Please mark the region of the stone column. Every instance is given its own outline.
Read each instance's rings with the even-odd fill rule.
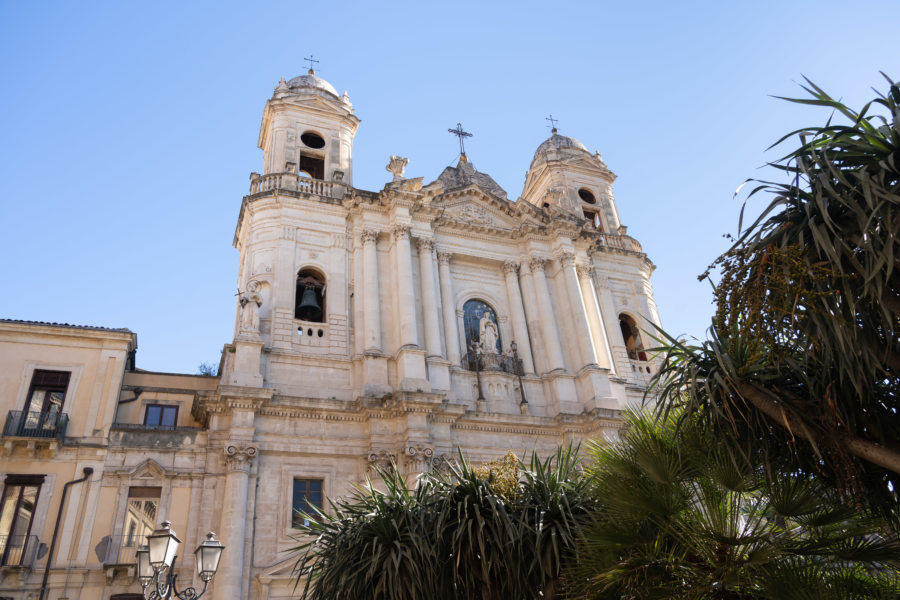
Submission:
[[[553,310],[552,302],[544,270],[546,259],[536,258],[529,263],[533,278],[540,316],[540,323],[543,335],[547,360],[548,371],[565,370],[565,364],[562,353],[557,327],[557,323]]]
[[[439,273],[443,315],[447,357],[451,364],[460,367],[459,338],[456,317],[456,310],[453,286],[450,270],[451,253],[443,252],[438,252]]]
[[[534,373],[531,347],[517,274],[519,265],[513,261],[506,261],[503,265],[508,296],[514,336],[517,344],[519,356],[523,362],[525,373]]]
[[[256,445],[231,442],[225,448],[226,477],[224,494],[221,498],[223,505],[220,527],[220,538],[227,549],[222,555],[220,567],[214,580],[216,598],[241,598],[243,588],[244,554],[246,531],[249,474],[254,460],[259,452]]]
[[[442,356],[440,334],[438,309],[437,305],[433,254],[434,240],[419,238],[417,244],[419,255],[420,276],[422,291],[422,299],[425,345],[428,356]]]
[[[373,230],[364,230],[361,239],[363,246],[363,288],[360,300],[363,304],[364,309],[364,336],[363,351],[380,353],[382,348],[381,323],[377,250],[377,242],[378,232]]]
[[[598,300],[593,285],[593,267],[586,265],[577,265],[580,286],[589,322],[591,327],[594,346],[598,354],[598,361],[600,366],[615,372],[614,361],[609,343],[605,325],[599,306]]]
[[[400,319],[400,347],[418,347],[418,333],[417,329],[410,243],[410,227],[403,225],[396,225],[393,230],[395,243],[394,247],[398,306],[395,314]]]
[[[594,284],[598,294],[598,300],[601,310],[601,317],[609,316],[614,331],[607,331],[607,340],[613,353],[613,372],[617,373],[624,377],[628,374],[628,363],[618,360],[628,355],[619,328],[618,314],[615,308],[607,277],[600,275],[594,270]]]
[[[575,266],[575,255],[570,252],[564,252],[558,257],[563,274],[566,291],[569,298],[569,305],[575,328],[574,334],[578,344],[582,363],[578,368],[589,365],[597,365],[597,357],[585,308],[585,303],[582,297],[581,290]]]

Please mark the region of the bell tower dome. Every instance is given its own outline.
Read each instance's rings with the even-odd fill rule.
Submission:
[[[308,73],[286,81],[282,78],[265,107],[257,146],[264,151],[263,174],[290,173],[325,181],[337,181],[352,186],[352,143],[360,121],[353,113],[353,108],[347,93],[340,95],[330,83],[316,76],[314,69],[309,69]]]

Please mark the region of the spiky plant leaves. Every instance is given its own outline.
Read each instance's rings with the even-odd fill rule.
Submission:
[[[791,132],[777,143],[799,136],[800,145],[770,166],[789,177],[788,182],[762,182],[749,193],[749,199],[766,193],[772,200],[737,240],[733,248],[713,264],[721,269],[722,279],[715,288],[717,312],[707,341],[693,345],[665,336],[664,365],[656,377],[660,413],[679,406],[689,415],[698,415],[727,442],[760,445],[769,468],[789,468],[817,474],[831,486],[841,490],[847,503],[877,507],[884,515],[900,524],[900,441],[900,413],[897,409],[900,386],[900,87],[887,78],[889,90],[855,112],[808,80],[804,89],[811,97],[792,101],[831,109],[837,118],[821,126]]]
[[[619,446],[591,446],[594,462],[589,471],[594,495],[598,498],[598,510],[582,535],[577,562],[571,565],[565,581],[572,598],[615,599],[748,599],[802,598],[812,589],[816,600],[877,598],[900,592],[900,541],[874,513],[853,511],[841,503],[837,493],[806,473],[777,473],[766,469],[762,453],[748,446],[737,456],[719,447],[717,435],[705,427],[701,418],[682,418],[676,413],[661,421],[648,414],[629,414],[629,433]],[[651,493],[668,501],[649,503],[642,498]],[[675,477],[661,478],[659,472],[678,473]]]

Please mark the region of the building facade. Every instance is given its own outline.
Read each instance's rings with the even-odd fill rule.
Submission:
[[[216,377],[148,372],[135,368],[136,334],[126,330],[0,320],[0,396],[7,418],[2,440],[0,519],[0,598],[60,598],[125,599],[141,590],[134,573],[134,552],[150,531],[167,518],[184,541],[177,567],[181,583],[198,585],[191,552],[211,529],[227,547],[208,596],[218,600],[291,598],[295,511],[343,494],[378,466],[394,465],[409,476],[445,466],[461,448],[475,463],[495,459],[508,452],[550,454],[558,445],[590,439],[617,440],[623,406],[640,402],[656,367],[640,337],[659,322],[650,282],[653,265],[620,222],[611,187],[615,177],[598,154],[556,131],[536,149],[521,196],[513,202],[489,175],[479,172],[464,153],[432,182],[405,177],[406,158],[390,156],[391,179],[378,193],[353,187],[353,142],[359,123],[349,99],[312,72],[278,84],[265,107],[258,143],[263,152],[263,172],[250,174],[250,193],[242,199],[234,240],[240,259],[233,341],[225,345]]]

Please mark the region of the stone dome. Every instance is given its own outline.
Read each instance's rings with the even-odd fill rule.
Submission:
[[[310,69],[307,75],[298,76],[291,79],[287,82],[287,87],[293,92],[298,92],[304,89],[312,89],[326,92],[339,99],[340,96],[334,87],[328,82],[316,76],[314,70]]]
[[[554,128],[553,134],[538,147],[534,155],[534,161],[542,156],[550,153],[564,151],[582,151],[589,154],[588,149],[579,141],[571,137],[559,135]]]

